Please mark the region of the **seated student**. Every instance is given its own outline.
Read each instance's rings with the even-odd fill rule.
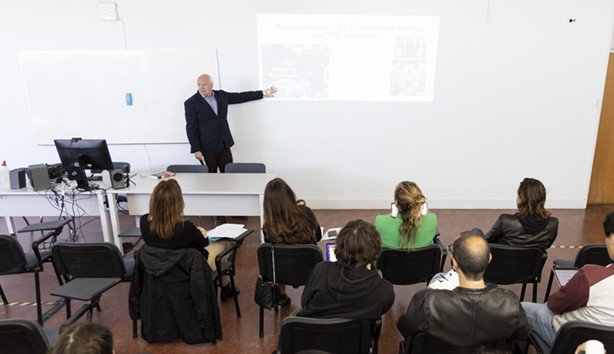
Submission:
[[[275,178],[267,183],[264,193],[263,208],[263,231],[265,238],[265,242],[269,242],[275,244],[314,244],[322,238],[321,228],[312,210],[306,206],[304,200],[297,200],[296,195],[284,180],[280,178]],[[278,303],[283,306],[290,303],[290,298],[287,296],[284,283],[279,285],[283,297]]]
[[[412,335],[418,332],[427,332],[433,337],[449,345],[460,347],[477,347],[492,342],[509,339],[526,339],[530,331],[530,325],[516,295],[511,291],[499,288],[494,284],[485,285],[483,277],[491,258],[489,246],[481,235],[472,231],[465,231],[454,242],[451,251],[453,269],[458,273],[459,286],[452,290],[423,289],[417,292],[413,297],[406,313],[398,319],[397,328],[405,338],[404,346],[410,345]]]
[[[295,193],[283,179],[279,178],[275,178],[267,183],[264,193],[263,208],[263,231],[265,235],[265,241],[277,244],[304,244],[315,243],[321,240],[322,235],[320,226],[313,212],[302,199],[297,199]]]
[[[424,247],[433,244],[436,233],[437,223],[437,216],[433,213],[428,213],[424,214],[426,199],[417,185],[413,182],[404,181],[398,184],[395,189],[394,198],[394,202],[398,210],[398,215],[377,215],[374,224],[381,237],[383,248],[398,249],[408,249]]]
[[[140,228],[145,244],[153,247],[171,249],[194,248],[200,251],[206,258],[211,269],[216,270],[215,258],[226,246],[226,242],[220,241],[210,243],[205,228],[197,227],[183,215],[184,203],[180,186],[175,179],[167,179],[159,182],[154,189],[150,198],[149,207],[149,213],[144,215],[140,219]],[[222,302],[233,296],[228,277],[224,276],[222,280],[223,286],[220,296]],[[240,289],[236,288],[238,293]]]
[[[614,265],[610,264],[605,267],[598,265],[587,264],[580,269],[568,282],[557,291],[551,294],[546,303],[542,304],[523,302],[522,305],[532,325],[532,331],[552,347],[557,332],[562,325],[569,321],[582,321],[606,325],[614,326],[614,302],[612,302],[612,289],[614,289]],[[605,242],[610,259],[614,260],[614,212],[607,215],[603,223]]]
[[[80,354],[84,353],[91,354],[110,354],[114,353],[113,346],[113,337],[111,331],[105,326],[100,324],[87,321],[85,322],[77,322],[62,330],[59,336],[55,341],[49,352],[51,354]]]
[[[381,278],[380,274],[374,266],[374,262],[379,255],[381,242],[378,234],[374,226],[362,220],[353,220],[343,227],[336,239],[335,254],[338,262],[321,262],[315,266],[305,286],[301,299],[302,310],[296,315],[307,317],[328,318],[373,319],[379,318],[390,309],[394,302],[394,293],[392,284]]]
[[[551,212],[545,209],[546,195],[546,190],[543,184],[539,180],[531,178],[525,178],[520,184],[517,191],[517,204],[518,210],[514,215],[508,214],[501,214],[498,219],[489,232],[484,236],[489,243],[495,243],[512,246],[523,247],[534,247],[542,249],[544,252],[553,244],[558,232],[558,219],[551,216]]]

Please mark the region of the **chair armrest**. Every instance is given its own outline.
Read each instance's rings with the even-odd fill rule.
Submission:
[[[440,249],[442,253],[442,257],[440,265],[440,272],[443,272],[443,268],[447,257],[447,250],[439,238],[435,237],[434,242],[435,240],[435,243]]]
[[[221,269],[221,262],[222,258],[229,254],[231,252],[233,252],[232,257],[233,255],[231,262],[233,269],[234,267],[234,262],[236,257],[234,257],[236,254],[236,250],[238,249],[239,245],[235,243],[229,243],[229,245],[217,255],[216,254],[215,260],[215,264],[218,271]]]
[[[53,242],[55,242],[55,240],[58,234],[61,233],[61,229],[59,233],[58,232],[54,231],[49,232],[40,238],[37,239],[32,242],[32,249],[37,259],[38,265],[38,267],[42,269],[42,263],[50,259],[51,257],[51,253],[43,259],[41,256],[39,246],[44,242],[51,238],[53,238]]]
[[[23,232],[44,231],[50,230],[40,238],[32,242],[32,249],[37,259],[39,267],[42,267],[42,262],[46,261],[52,256],[48,256],[43,260],[41,257],[39,247],[42,243],[46,241],[50,238],[53,238],[53,244],[55,241],[57,236],[62,232],[64,225],[68,224],[73,221],[73,218],[61,219],[54,221],[35,224],[30,225],[18,231],[21,233]]]

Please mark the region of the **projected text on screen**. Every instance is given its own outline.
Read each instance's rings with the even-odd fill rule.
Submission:
[[[291,99],[339,100],[427,101],[431,101],[433,96],[439,21],[439,16],[384,16],[259,14],[258,19],[260,81],[262,88],[273,84],[280,89],[275,97]]]

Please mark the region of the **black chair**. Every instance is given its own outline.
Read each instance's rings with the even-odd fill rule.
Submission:
[[[530,339],[538,354],[574,354],[577,347],[584,342],[592,339],[597,340],[603,343],[605,348],[608,353],[614,353],[614,326],[607,326],[587,322],[575,321],[571,321],[563,324],[559,329],[552,348],[549,347],[540,337],[533,333],[531,333]]]
[[[523,283],[520,298],[522,302],[526,289],[527,283],[533,283],[533,302],[537,301],[537,286],[540,280],[541,272],[547,256],[541,249],[533,248],[514,247],[505,245],[493,244],[489,244],[492,259],[485,273],[484,278],[486,282],[498,284],[516,284]]]
[[[259,270],[260,275],[265,281],[273,281],[273,263],[272,261],[273,255],[272,251],[274,247],[275,267],[275,281],[280,284],[290,285],[294,287],[305,285],[312,270],[316,264],[323,261],[323,255],[321,250],[318,246],[311,244],[285,245],[278,244],[274,245],[270,243],[263,243],[258,247],[257,251]],[[259,331],[259,336],[263,338],[264,307],[260,306]],[[274,311],[278,311],[277,306]]]
[[[516,354],[523,354],[527,352],[528,346],[528,341],[515,341],[511,339],[495,341],[478,346],[472,347],[460,347],[449,344],[433,337],[427,332],[416,332],[410,337],[400,342],[399,349],[399,354],[428,354],[435,353],[458,354],[472,354],[477,353],[479,348],[492,349],[499,349],[505,352],[510,352]]]
[[[39,272],[44,271],[43,263],[47,262],[51,262],[51,252],[40,250],[41,245],[48,240],[54,243],[58,235],[62,232],[63,226],[71,222],[73,219],[62,219],[58,220],[30,225],[18,231],[20,232],[49,231],[41,237],[35,240],[32,244],[33,253],[25,253],[21,245],[15,237],[3,235],[0,235],[0,275],[4,275],[26,273],[34,273],[35,283],[35,290],[37,309],[37,322],[42,325],[47,318],[43,315],[41,305],[40,282]],[[5,305],[9,303],[1,286],[0,287],[0,295]],[[62,284],[61,278],[57,274],[59,283]]]
[[[137,241],[133,243],[134,242],[128,242],[122,241],[122,253],[125,254],[135,248],[138,243],[142,240],[142,237],[140,227],[133,227],[119,233],[118,236],[120,238],[137,238]]]
[[[225,173],[266,173],[266,168],[265,164],[261,163],[228,163],[225,167]]]
[[[44,329],[36,322],[26,319],[14,318],[16,319],[4,319],[0,320],[0,353],[38,354],[46,354],[54,341],[58,336],[58,329]]]
[[[228,276],[229,278],[234,300],[237,317],[241,317],[241,316],[234,277],[236,269],[235,265],[238,249],[240,245],[236,243],[231,243],[223,251],[216,255],[215,260],[216,270],[213,277],[216,279],[216,285],[221,289],[223,288],[222,279],[223,276]],[[227,261],[222,260],[228,255]]]
[[[265,164],[261,163],[229,163],[225,165],[225,173],[266,173],[266,168]],[[242,220],[246,220],[248,218],[245,216],[236,216],[234,217]]]
[[[104,242],[102,243],[57,243],[52,248],[53,262],[56,270],[63,278],[66,284],[52,292],[52,295],[65,297],[67,312],[67,319],[71,318],[70,300],[75,299],[83,301],[89,301],[90,305],[84,305],[74,316],[81,316],[86,310],[90,320],[94,306],[100,311],[99,302],[101,294],[121,281],[130,281],[134,268],[134,259],[124,259],[117,246],[111,243]]]
[[[423,282],[427,282],[431,280],[433,276],[442,271],[447,255],[447,251],[439,239],[436,239],[436,243],[428,246],[408,251],[407,249],[382,249],[379,257],[376,263],[377,268],[382,272],[383,278],[389,281],[393,284],[402,285],[408,285]]]
[[[235,282],[234,281],[234,276],[236,273],[236,262],[238,250],[247,236],[254,232],[252,229],[246,229],[242,234],[235,238],[228,238],[222,239],[229,242],[228,246],[216,256],[215,261],[216,269],[213,273],[213,277],[216,281],[216,285],[221,289],[223,288],[222,279],[223,276],[228,276],[229,278],[234,300],[237,317],[241,317]]]
[[[166,170],[171,172],[180,173],[208,173],[208,167],[205,165],[187,165],[178,164],[174,165],[171,165],[167,166]]]
[[[203,254],[194,248],[176,249],[164,249],[143,245],[135,254],[136,263],[134,275],[130,285],[129,298],[129,308],[130,316],[133,321],[133,337],[138,338],[138,321],[141,320],[141,336],[150,343],[159,342],[169,342],[181,339],[189,344],[207,342],[215,343],[218,339],[222,339],[222,329],[212,270]]]
[[[272,353],[281,354],[293,354],[308,350],[319,351],[327,353],[344,354],[369,354],[374,340],[377,344],[377,338],[372,337],[370,320],[355,320],[336,318],[328,319],[301,317],[290,316],[283,319],[279,339],[279,346],[277,350]]]
[[[550,275],[544,300],[545,303],[548,299],[550,293],[554,275],[554,270],[558,268],[569,268],[573,267],[580,268],[587,264],[593,264],[606,266],[612,262],[607,251],[605,244],[589,244],[582,247],[577,254],[575,260],[557,259],[554,260],[552,270]]]

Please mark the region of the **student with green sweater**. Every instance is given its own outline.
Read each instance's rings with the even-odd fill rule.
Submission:
[[[411,249],[424,247],[434,243],[437,227],[437,216],[433,213],[426,213],[426,198],[422,193],[419,187],[413,182],[405,181],[398,184],[395,189],[394,202],[398,210],[398,215],[377,215],[374,224],[381,237],[382,248],[399,249]]]

